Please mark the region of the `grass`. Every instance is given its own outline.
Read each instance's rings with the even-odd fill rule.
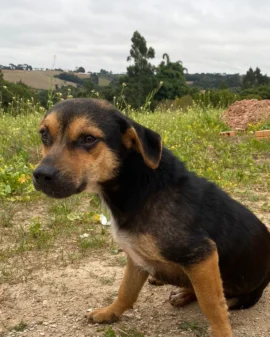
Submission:
[[[184,322],[179,325],[180,330],[184,331],[188,331],[193,333],[195,336],[202,337],[209,337],[209,335],[207,331],[208,330],[207,326],[202,326],[196,322]]]
[[[99,215],[104,212],[97,197],[88,194],[84,195],[74,196],[65,200],[55,200],[47,198],[34,190],[31,180],[32,171],[40,159],[40,143],[37,128],[42,116],[38,111],[14,116],[0,113],[0,261],[0,282],[13,281],[28,277],[33,269],[49,265],[50,258],[56,260],[61,264],[74,263],[83,256],[104,249],[110,254],[118,254],[119,250],[112,243],[106,226],[100,224]],[[164,145],[185,162],[189,169],[215,182],[220,186],[248,204],[258,205],[257,211],[266,214],[269,210],[269,204],[267,198],[270,188],[270,141],[258,141],[252,136],[244,136],[236,137],[233,141],[219,136],[219,132],[227,128],[220,120],[221,110],[211,109],[204,111],[198,107],[193,107],[186,113],[180,112],[132,113],[131,117],[140,123],[159,132],[162,136]],[[119,255],[118,260],[120,266],[125,266],[125,258]],[[248,135],[255,130],[258,126],[249,126]]]

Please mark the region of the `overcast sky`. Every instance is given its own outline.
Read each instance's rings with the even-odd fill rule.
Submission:
[[[163,53],[168,53],[172,61],[181,60],[190,73],[199,72],[212,72],[245,73],[250,66],[254,67],[259,66],[263,73],[270,75],[270,0],[164,0],[48,0],[44,1],[32,0],[0,0],[0,64],[7,65],[11,63],[28,63],[35,67],[52,67],[55,54],[57,67],[73,69],[77,66],[84,66],[87,71],[97,71],[101,68],[115,72],[125,72],[127,65],[126,59],[129,53],[131,43],[130,39],[134,31],[138,30],[145,38],[149,46],[153,47],[156,52],[155,63],[160,63]]]

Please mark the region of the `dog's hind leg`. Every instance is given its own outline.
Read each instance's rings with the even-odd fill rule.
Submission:
[[[127,263],[124,275],[118,292],[118,296],[116,300],[110,305],[106,307],[99,309],[94,310],[87,314],[87,318],[91,321],[99,323],[112,322],[118,319],[121,314],[128,309],[132,308],[134,303],[135,303],[142,287],[147,279],[149,274],[133,263],[133,261],[127,256]]]
[[[221,279],[218,261],[218,254],[215,246],[215,250],[204,260],[197,264],[184,268],[191,282],[199,304],[203,312],[207,318],[211,326],[212,332],[214,337],[232,337],[232,332],[229,320],[229,316]]]

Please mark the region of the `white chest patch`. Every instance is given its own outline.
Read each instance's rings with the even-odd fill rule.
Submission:
[[[121,247],[124,251],[132,260],[135,264],[141,268],[146,271],[151,275],[154,275],[155,270],[154,269],[152,265],[147,261],[144,258],[138,251],[138,249],[136,249],[136,244],[133,237],[120,230],[115,220],[112,217],[111,222],[111,230],[114,241]]]

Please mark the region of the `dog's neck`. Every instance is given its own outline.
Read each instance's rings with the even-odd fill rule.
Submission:
[[[141,209],[147,205],[149,206],[150,199],[154,197],[158,192],[175,184],[180,179],[184,177],[186,171],[184,165],[169,151],[163,148],[161,159],[158,168],[154,170],[150,168],[145,164],[141,155],[135,152],[130,154],[123,163],[123,164],[116,178],[106,183],[102,184],[102,197],[112,213],[118,224],[123,224],[136,215]],[[168,165],[170,168],[168,171]]]

